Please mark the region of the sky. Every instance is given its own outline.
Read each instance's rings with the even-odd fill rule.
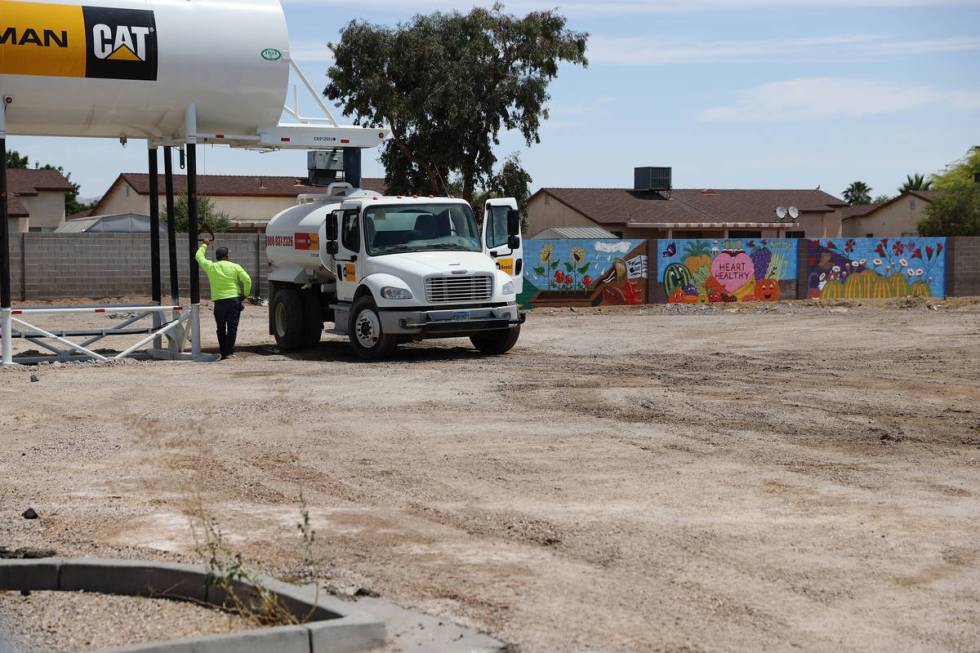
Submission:
[[[555,7],[568,18],[568,28],[589,33],[588,67],[564,66],[550,88],[549,119],[541,129],[541,143],[528,148],[519,135],[505,134],[497,151],[498,159],[517,151],[533,180],[532,187],[630,187],[633,166],[672,166],[675,188],[817,188],[839,195],[852,180],[864,180],[876,194],[893,194],[908,173],[935,173],[980,143],[980,0],[616,0],[608,2],[515,0],[504,4],[510,14]],[[293,57],[318,89],[324,86],[331,57],[327,45],[351,19],[392,26],[420,12],[462,10],[490,3],[435,0],[284,0]],[[10,137],[7,144],[36,160],[63,166],[81,186],[82,198],[99,197],[121,171],[144,172],[146,165],[144,146],[103,140]],[[199,172],[213,174],[306,175],[303,152],[260,153],[208,146],[200,156]],[[364,176],[384,176],[375,150],[364,152]]]

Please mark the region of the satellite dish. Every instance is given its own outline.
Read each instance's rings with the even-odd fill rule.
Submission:
[[[775,214],[779,220],[784,220],[787,215],[787,208],[781,206],[776,208]]]
[[[790,206],[788,210],[789,215],[791,219],[795,221],[799,217],[800,213],[798,208],[794,206]]]

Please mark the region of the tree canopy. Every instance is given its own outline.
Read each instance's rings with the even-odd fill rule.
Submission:
[[[446,194],[451,182],[457,182],[463,198],[471,201],[478,188],[491,189],[497,175],[513,180],[521,177],[518,162],[495,173],[496,156],[493,151],[502,129],[519,131],[529,146],[538,143],[541,123],[547,118],[548,86],[557,75],[561,61],[586,66],[586,34],[566,29],[566,19],[554,11],[534,11],[521,18],[506,14],[499,3],[490,8],[475,8],[465,15],[458,12],[421,15],[392,29],[355,20],[342,29],[340,42],[329,44],[335,59],[324,95],[342,106],[344,112],[363,126],[387,126],[393,131],[381,154],[389,189],[394,193]]]
[[[930,190],[932,181],[926,178],[923,174],[916,173],[912,175],[907,175],[907,179],[898,190],[901,193],[912,191],[925,191]]]
[[[9,169],[27,169],[29,162],[29,158],[25,155],[21,155],[17,150],[10,150],[6,152],[6,167]]]
[[[925,207],[926,216],[918,225],[919,234],[927,236],[980,236],[980,182],[975,181],[975,176],[980,174],[980,148],[974,148],[967,156],[948,167],[944,172],[933,175],[931,188],[936,192],[932,202]]]
[[[843,192],[843,198],[851,205],[863,205],[871,203],[871,187],[862,181],[854,181]]]
[[[198,225],[205,223],[216,233],[230,231],[231,221],[228,214],[217,209],[209,197],[198,195]],[[189,228],[188,197],[186,193],[181,193],[175,198],[174,207],[175,227],[178,232],[187,233]],[[165,222],[167,217],[163,206],[161,206],[161,219]]]

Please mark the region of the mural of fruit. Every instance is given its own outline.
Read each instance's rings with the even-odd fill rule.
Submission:
[[[778,301],[780,298],[780,289],[778,281],[774,279],[761,279],[755,283],[755,298],[759,301]]]
[[[680,303],[691,304],[698,303],[698,297],[695,295],[688,295],[680,288],[676,288],[668,298],[668,303]]]
[[[724,286],[716,279],[713,276],[709,276],[705,283],[705,287],[709,292],[713,291],[719,294],[724,290]]]
[[[900,272],[896,272],[889,277],[892,297],[905,297],[912,294],[910,286],[905,274]]]
[[[687,244],[684,253],[684,264],[691,273],[695,274],[703,268],[710,266],[712,262],[711,256],[709,254],[709,244],[705,242],[694,241]]]
[[[843,285],[835,279],[826,282],[822,289],[820,295],[821,299],[839,299],[843,298]]]
[[[767,247],[763,246],[754,250],[749,257],[752,259],[755,275],[757,278],[766,276],[772,257],[772,253]]]
[[[911,285],[911,295],[915,297],[922,297],[927,298],[932,296],[932,294],[928,282],[920,280]]]
[[[722,251],[713,261],[711,267],[712,276],[720,283],[729,294],[733,294],[749,281],[754,279],[754,265],[750,256],[742,251]]]
[[[685,265],[675,263],[668,266],[664,271],[663,280],[665,292],[669,296],[673,293],[675,289],[681,289],[681,292],[686,287],[694,284],[693,276]]]
[[[742,301],[749,296],[753,296],[755,292],[756,286],[754,278],[751,278],[742,286],[733,293],[731,293],[737,300]]]
[[[874,271],[866,270],[850,275],[846,280],[844,284],[844,297],[851,299],[871,297],[878,276]]]

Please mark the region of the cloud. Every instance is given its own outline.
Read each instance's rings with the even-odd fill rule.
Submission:
[[[592,0],[539,1],[533,0],[515,0],[504,3],[507,11],[516,12],[557,8],[564,14],[576,16],[599,16],[680,13],[703,11],[739,11],[765,9],[816,7],[889,7],[916,6],[937,7],[975,4],[975,0],[655,0],[616,0],[608,2],[596,2]],[[489,6],[494,3],[489,0],[283,0],[288,5],[353,6],[363,9],[393,9],[411,13],[454,9],[465,11],[474,6]]]
[[[757,40],[730,40],[695,42],[688,40],[683,42],[653,38],[593,36],[590,40],[588,55],[591,62],[618,65],[650,65],[753,62],[768,61],[790,62],[811,61],[850,61],[980,50],[980,37],[953,37],[944,39],[910,40],[896,36],[865,34],[849,34],[818,37],[780,38]]]
[[[301,40],[293,43],[290,49],[290,56],[294,61],[301,62],[327,62],[332,63],[334,60],[333,54],[326,44],[326,41],[307,40],[305,41]]]
[[[705,122],[749,122],[798,121],[837,117],[861,117],[906,111],[930,105],[939,104],[963,110],[974,110],[980,108],[980,92],[945,92],[926,86],[912,86],[888,82],[832,77],[813,77],[768,83],[739,92],[733,104],[708,109],[699,114],[698,119]]]

